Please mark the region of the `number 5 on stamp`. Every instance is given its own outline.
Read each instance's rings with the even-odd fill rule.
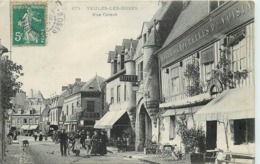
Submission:
[[[45,3],[26,3],[22,2],[24,3],[13,3],[12,6],[12,42],[14,46],[42,46],[46,45],[46,12],[47,4]]]

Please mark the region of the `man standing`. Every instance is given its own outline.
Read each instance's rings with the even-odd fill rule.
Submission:
[[[64,156],[62,155],[66,156],[67,154],[66,153],[67,149],[67,145],[68,137],[66,132],[65,134],[65,129],[62,129],[62,132],[59,136],[60,142],[60,146],[61,156]]]

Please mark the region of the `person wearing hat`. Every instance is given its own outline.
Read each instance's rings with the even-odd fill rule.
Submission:
[[[66,132],[65,134],[65,129],[62,129],[62,132],[59,136],[60,142],[60,146],[61,156],[67,156],[66,150],[67,152],[67,147],[68,137]]]
[[[83,129],[80,136],[80,142],[82,146],[82,148],[86,149],[85,143],[86,135],[85,131]]]
[[[108,139],[106,133],[106,131],[101,131],[100,142],[100,143],[99,149],[100,155],[104,155],[107,154],[107,145]]]

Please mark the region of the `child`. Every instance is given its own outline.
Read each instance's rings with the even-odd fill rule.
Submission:
[[[81,146],[80,142],[80,138],[76,138],[75,144],[74,147],[74,154],[75,152],[76,156],[79,156],[80,152],[80,148]]]

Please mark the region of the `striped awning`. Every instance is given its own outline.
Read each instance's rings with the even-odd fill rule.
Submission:
[[[239,88],[226,90],[206,105],[195,114],[195,119],[200,120],[211,120],[236,119],[240,119],[255,118],[255,91],[254,87],[242,87],[244,88]]]

